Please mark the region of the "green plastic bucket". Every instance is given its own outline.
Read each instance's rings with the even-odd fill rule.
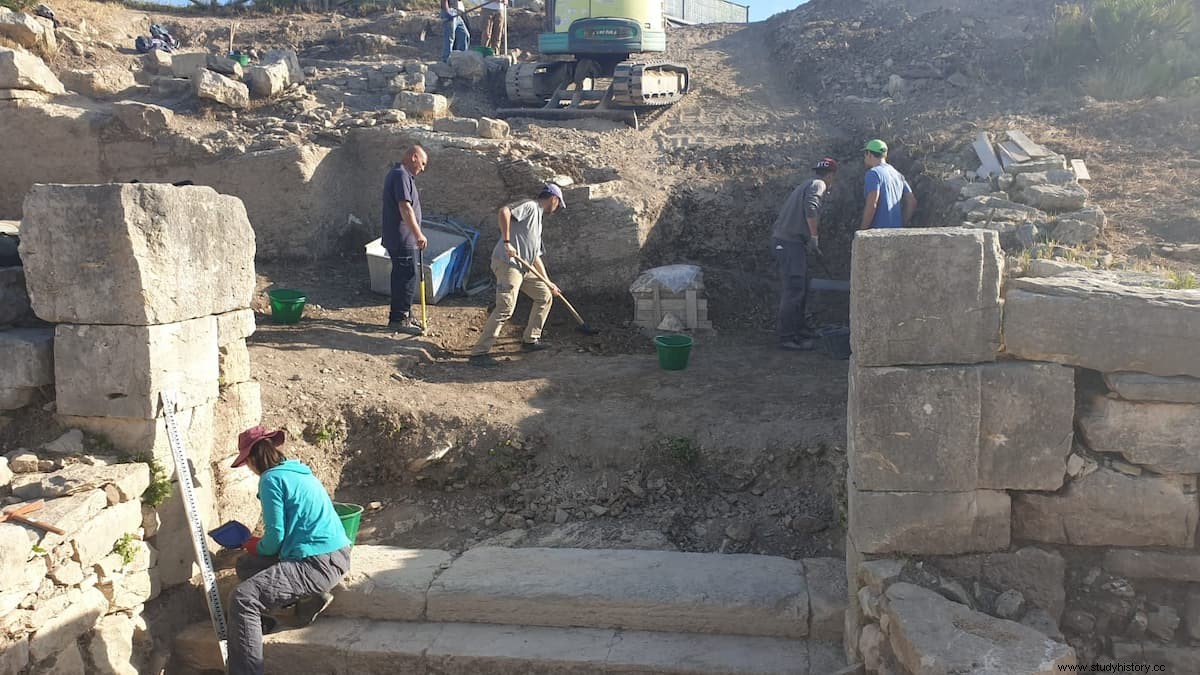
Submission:
[[[303,292],[292,289],[277,289],[268,292],[272,316],[275,323],[286,324],[296,324],[300,320],[307,298]]]
[[[489,57],[496,55],[493,49],[489,47],[478,45],[471,47],[471,50],[476,52],[480,54],[485,57]]]
[[[682,370],[687,367],[691,348],[694,340],[689,336],[683,335],[659,335],[654,338],[654,343],[656,347],[660,366],[663,370]]]
[[[334,508],[342,524],[346,534],[352,545],[355,543],[360,525],[363,511],[363,507],[358,505],[345,503],[338,503],[334,502]]]

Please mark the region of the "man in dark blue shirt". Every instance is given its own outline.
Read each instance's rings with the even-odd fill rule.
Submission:
[[[391,169],[385,179],[382,201],[382,244],[391,259],[391,302],[388,329],[412,335],[422,335],[425,327],[411,315],[411,308],[418,286],[418,251],[425,249],[428,241],[421,228],[422,212],[415,177],[425,169],[428,159],[426,151],[418,144],[407,149],[402,160]]]

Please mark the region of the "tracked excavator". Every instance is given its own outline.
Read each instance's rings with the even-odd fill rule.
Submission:
[[[508,69],[505,83],[508,100],[516,107],[500,109],[497,114],[504,117],[531,117],[545,119],[569,119],[585,117],[600,117],[624,122],[637,128],[637,112],[672,105],[687,93],[689,86],[688,69],[683,65],[646,59],[647,55],[666,52],[666,38],[663,0],[547,0],[546,23],[538,39],[539,53],[553,60],[514,64]]]

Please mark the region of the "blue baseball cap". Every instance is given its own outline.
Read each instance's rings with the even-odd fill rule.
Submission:
[[[546,183],[543,189],[543,194],[550,194],[558,198],[560,207],[566,210],[566,205],[562,190],[556,183]]]

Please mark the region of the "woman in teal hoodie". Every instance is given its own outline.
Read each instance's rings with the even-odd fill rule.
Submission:
[[[274,619],[265,615],[268,610],[294,604],[301,624],[311,623],[332,601],[331,591],[350,569],[350,544],[329,495],[307,466],[296,460],[288,460],[280,450],[285,441],[284,431],[269,432],[260,425],[240,433],[239,454],[232,466],[248,466],[259,478],[258,496],[262,507],[264,530],[262,538],[250,538],[243,547],[248,551],[237,560],[237,574],[242,581],[236,588],[231,599],[228,671],[230,675],[261,675],[264,671],[262,636],[264,631],[274,627]]]

